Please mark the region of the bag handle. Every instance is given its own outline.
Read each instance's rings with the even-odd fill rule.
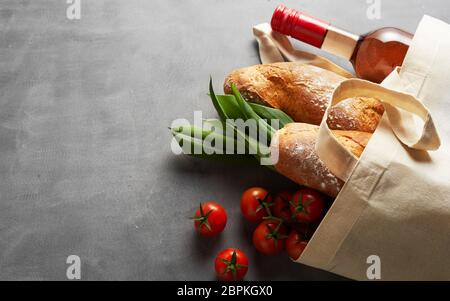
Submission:
[[[316,148],[319,157],[334,174],[343,181],[347,181],[358,161],[356,157],[338,142],[329,128],[327,124],[327,118],[330,108],[341,101],[349,98],[358,97],[370,97],[379,99],[384,105],[386,109],[386,114],[392,129],[397,138],[406,146],[413,149],[430,151],[437,150],[440,146],[440,139],[432,118],[428,109],[416,98],[412,95],[388,89],[380,85],[359,79],[350,79],[341,83],[334,91],[331,102],[320,125],[319,136]],[[397,69],[390,75],[388,80],[394,80],[399,79]],[[415,118],[401,118],[412,114]]]
[[[261,62],[265,64],[270,63],[289,61],[313,65],[336,73],[350,79],[341,83],[335,91],[330,104],[321,123],[318,142],[316,146],[317,153],[321,159],[334,174],[346,182],[357,163],[358,159],[338,142],[328,127],[326,120],[331,106],[345,99],[353,97],[371,97],[379,99],[384,105],[387,117],[396,136],[402,143],[411,148],[421,150],[437,150],[440,145],[440,140],[435,126],[428,110],[421,102],[412,95],[394,91],[364,80],[354,79],[351,73],[323,57],[295,49],[291,43],[288,37],[272,30],[270,24],[265,23],[253,26],[253,33],[258,43]],[[389,80],[400,84],[402,81],[398,73],[399,67],[383,82],[384,86]],[[418,126],[413,116],[417,116],[422,123]]]

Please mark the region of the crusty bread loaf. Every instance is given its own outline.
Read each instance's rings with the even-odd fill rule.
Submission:
[[[331,129],[340,129],[360,131],[373,133],[378,125],[384,111],[384,107],[381,102],[373,98],[360,97],[358,98],[352,98],[341,101],[330,109],[327,121],[328,125]]]
[[[236,70],[227,76],[224,85],[224,93],[231,94],[231,83],[235,84],[240,92],[246,100],[277,108],[288,114],[294,121],[299,122],[319,125],[335,89],[345,78],[330,71],[306,64],[291,62],[269,64],[253,66]],[[329,123],[331,129],[352,130],[373,132],[383,113],[384,109],[379,100],[364,98],[353,98],[338,104],[336,108],[332,108],[330,113],[331,119]]]
[[[339,142],[357,157],[359,158],[367,145],[372,135],[371,133],[356,131],[349,131],[333,130],[333,133]],[[315,130],[318,131],[318,126]]]
[[[315,150],[315,145],[317,140],[319,128],[318,126],[301,123],[293,123],[287,125],[276,133],[272,140],[271,147],[271,151],[275,151],[274,148],[278,146],[278,161],[275,165],[277,171],[299,184],[315,189],[333,197],[337,196],[344,183],[333,174],[318,157]],[[371,133],[352,131],[333,131],[339,142],[355,155],[359,158],[371,136]]]
[[[275,64],[260,65],[239,69],[232,72],[225,80],[224,89],[225,93],[231,93],[231,83],[235,84],[242,95],[249,101],[259,103],[283,110],[296,121],[313,124],[319,124],[326,109],[333,91],[335,88],[344,78],[332,72],[328,72],[320,68],[308,65],[296,63],[273,63]]]

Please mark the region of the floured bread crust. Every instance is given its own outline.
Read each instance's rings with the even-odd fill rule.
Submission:
[[[326,194],[333,197],[337,196],[344,183],[333,174],[318,157],[315,150],[315,146],[318,136],[319,127],[314,125],[299,123],[293,123],[287,125],[282,129],[277,132],[271,143],[271,152],[276,151],[275,148],[278,147],[278,161],[275,165],[276,170],[298,184],[313,188]],[[350,131],[333,131],[340,143],[353,153],[356,156],[360,156],[372,135],[369,133]]]
[[[224,87],[224,93],[231,94],[231,83],[235,84],[240,92],[246,100],[282,110],[297,122],[319,125],[329,104],[334,90],[345,78],[330,71],[306,64],[291,62],[284,62],[272,64],[259,65],[238,69],[229,74],[225,80]],[[364,131],[369,133],[374,131],[384,111],[382,104],[375,98],[351,98],[340,103],[331,109],[329,119],[329,125],[331,129]]]
[[[332,129],[351,130],[373,133],[378,125],[384,112],[384,107],[380,101],[374,98],[359,97],[357,98],[352,98],[341,101],[330,109],[327,121],[328,126]]]

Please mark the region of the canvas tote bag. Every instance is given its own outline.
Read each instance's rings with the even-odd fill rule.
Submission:
[[[333,173],[346,182],[344,186],[312,238],[298,262],[358,280],[378,279],[385,280],[450,280],[450,68],[450,25],[426,15],[419,25],[402,67],[397,69],[380,85],[357,79],[345,80],[334,92],[331,105],[349,97],[360,96],[376,97],[383,100],[386,111],[377,129],[359,160],[338,143],[326,125],[326,114],[320,128],[316,149],[320,157]],[[315,56],[305,56],[291,48],[287,38],[273,32],[265,24],[254,27],[254,32],[259,44],[263,62],[297,59],[332,70],[338,67]]]

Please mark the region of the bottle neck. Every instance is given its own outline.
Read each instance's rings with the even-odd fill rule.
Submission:
[[[279,5],[276,9],[271,20],[271,25],[273,30],[292,37],[306,43],[334,54],[345,59],[350,60],[357,46],[360,36],[350,33],[335,27],[326,22],[296,10],[287,8],[283,5]]]
[[[328,29],[323,42],[320,48],[327,52],[331,53],[342,58],[349,60],[351,59],[359,42],[361,38],[360,36],[347,32],[343,30],[330,25]]]

